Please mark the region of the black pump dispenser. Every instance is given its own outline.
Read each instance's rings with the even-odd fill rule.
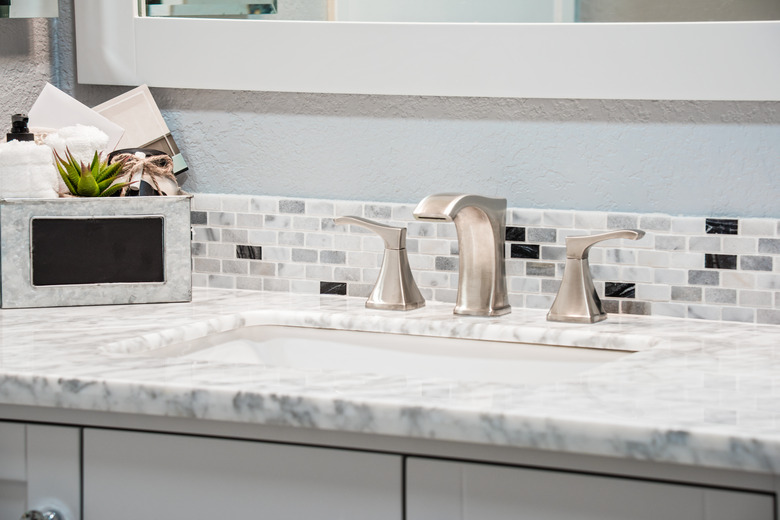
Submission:
[[[27,125],[29,118],[23,114],[16,114],[12,116],[12,128],[10,133],[7,133],[7,141],[15,140],[22,141],[34,141],[34,134],[30,133]]]

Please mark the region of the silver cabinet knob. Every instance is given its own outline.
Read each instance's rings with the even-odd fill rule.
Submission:
[[[20,520],[65,520],[64,516],[57,511],[47,509],[42,511],[33,510],[25,512],[22,516]]]

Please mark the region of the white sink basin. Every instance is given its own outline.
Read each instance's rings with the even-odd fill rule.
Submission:
[[[159,357],[238,364],[251,364],[307,370],[333,370],[394,376],[428,377],[458,380],[509,383],[547,383],[572,379],[581,373],[630,353],[626,351],[420,336],[271,325],[255,325],[157,349],[152,355]]]

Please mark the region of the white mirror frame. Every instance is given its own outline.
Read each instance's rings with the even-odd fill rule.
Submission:
[[[136,0],[75,0],[78,82],[90,84],[292,92],[536,98],[712,100],[780,100],[780,21],[625,24],[442,24],[220,20],[138,17]]]

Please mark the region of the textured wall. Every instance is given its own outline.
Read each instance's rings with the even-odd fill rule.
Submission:
[[[46,82],[56,83],[55,56],[51,43],[53,40],[54,28],[58,22],[54,19],[0,19],[0,129],[3,137],[10,127],[10,116],[15,113],[26,113],[29,109]]]
[[[605,100],[549,100],[336,95],[153,89],[154,95],[191,168],[185,188],[193,192],[271,195],[413,203],[431,192],[462,191],[505,196],[513,207],[645,212],[713,216],[780,217],[780,102],[621,101]],[[75,80],[72,4],[63,0],[57,33],[60,87],[92,106],[128,89],[124,88],[80,85]]]

